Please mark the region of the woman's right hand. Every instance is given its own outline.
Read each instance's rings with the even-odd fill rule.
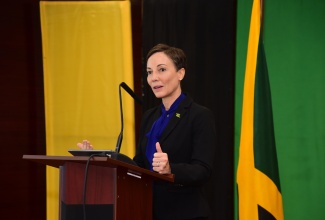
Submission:
[[[77,146],[82,150],[93,150],[93,147],[88,140],[83,140],[82,143],[77,143]]]

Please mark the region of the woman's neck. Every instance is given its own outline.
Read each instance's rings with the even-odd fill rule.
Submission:
[[[172,95],[174,96],[167,97],[162,99],[162,102],[164,106],[166,111],[168,111],[169,110],[171,106],[175,101],[181,94],[181,89],[180,91],[174,94]]]

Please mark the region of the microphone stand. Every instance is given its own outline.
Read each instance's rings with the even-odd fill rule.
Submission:
[[[131,162],[130,160],[127,156],[120,153],[119,154],[123,138],[124,122],[123,115],[122,96],[121,91],[121,87],[131,96],[132,96],[134,100],[138,102],[140,104],[142,104],[142,100],[134,93],[130,87],[128,87],[126,83],[122,82],[119,86],[119,99],[120,107],[121,125],[121,130],[117,140],[115,151],[115,152],[112,156],[113,158],[127,162],[133,164],[135,164],[136,163],[132,160]]]
[[[124,123],[123,114],[122,98],[121,91],[121,83],[119,86],[119,96],[120,112],[121,128],[121,130],[118,137],[116,145],[116,148],[115,150],[118,154],[120,151],[121,145],[123,138]]]

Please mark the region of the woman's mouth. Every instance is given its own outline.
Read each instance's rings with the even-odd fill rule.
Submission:
[[[158,90],[164,86],[155,86],[154,85],[153,90]]]

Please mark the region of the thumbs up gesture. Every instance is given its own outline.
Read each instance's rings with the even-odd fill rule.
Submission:
[[[162,150],[159,142],[157,142],[156,145],[156,151],[158,151],[154,154],[152,166],[153,166],[153,170],[161,174],[169,174],[171,173],[171,169],[170,167],[167,153],[164,153]]]

